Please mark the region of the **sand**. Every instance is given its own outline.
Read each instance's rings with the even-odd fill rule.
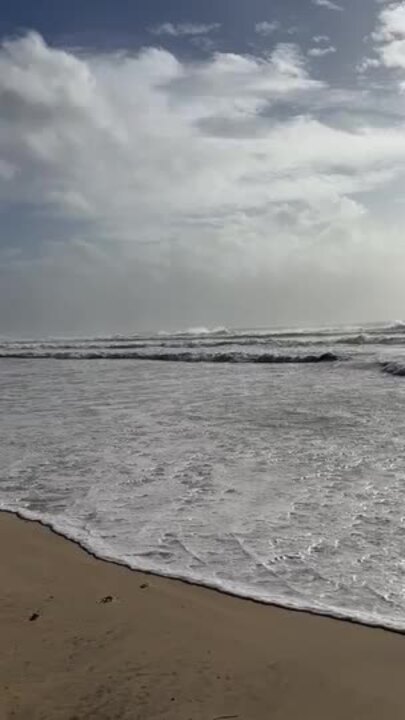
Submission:
[[[0,718],[18,720],[59,720],[106,719],[229,720],[393,720],[405,717],[405,639],[403,635],[255,603],[172,580],[146,575],[95,559],[77,546],[38,524],[27,522],[0,512]]]

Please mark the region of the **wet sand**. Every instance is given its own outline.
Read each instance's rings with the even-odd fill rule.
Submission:
[[[397,720],[405,718],[405,636],[313,615],[266,606],[172,580],[147,575],[95,559],[75,545],[38,524],[26,522],[9,514],[0,513],[0,718],[18,720],[128,720]]]

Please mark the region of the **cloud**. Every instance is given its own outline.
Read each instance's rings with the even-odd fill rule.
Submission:
[[[264,36],[268,36],[273,34],[280,29],[280,23],[276,20],[271,22],[265,21],[259,22],[255,24],[255,29],[256,33]]]
[[[317,35],[312,38],[312,39],[314,43],[330,43],[330,37],[327,35]]]
[[[221,24],[217,23],[206,24],[184,23],[175,24],[167,22],[151,28],[150,33],[157,36],[164,35],[175,37],[194,36],[204,35],[210,33],[219,29]]]
[[[336,53],[336,48],[333,46],[328,46],[326,47],[314,47],[309,49],[308,51],[308,55],[312,57],[323,57],[323,56]]]
[[[337,3],[333,2],[330,0],[312,0],[312,4],[319,7],[327,9],[333,11],[343,11],[343,10],[342,6],[338,5]]]
[[[388,68],[396,68],[405,69],[405,2],[398,2],[400,3],[391,4],[380,12],[379,17],[379,23],[377,29],[373,34],[373,38],[377,43],[376,51],[379,56],[381,64]]]
[[[374,56],[363,58],[358,67],[359,74],[363,74],[370,70],[377,68],[384,68],[396,71],[401,71],[405,69],[405,1],[400,2],[391,3],[379,12],[377,26],[372,34],[370,39],[374,41]],[[400,75],[398,84],[401,91],[405,90],[405,82],[402,75]]]
[[[363,59],[358,63],[357,70],[360,74],[366,73],[368,70],[382,66],[381,65],[381,61],[377,58],[372,58],[368,57]]]
[[[322,313],[335,313],[334,318],[367,307],[367,299],[375,286],[386,293],[384,308],[405,297],[395,269],[403,265],[401,232],[387,232],[382,216],[375,214],[367,196],[400,192],[405,170],[405,133],[401,123],[381,127],[368,123],[350,123],[351,113],[363,107],[364,97],[345,92],[337,93],[313,76],[298,45],[281,42],[266,57],[217,52],[202,60],[186,61],[161,48],[149,47],[137,53],[77,53],[48,46],[36,32],[3,43],[0,52],[0,207],[3,216],[0,246],[0,320],[2,327],[68,331],[77,327],[115,329],[218,323],[239,324],[320,320]],[[318,109],[344,111],[349,119],[343,127],[317,116]]]
[[[13,165],[0,158],[0,179],[4,181],[5,180],[11,180],[15,175],[15,169]]]
[[[397,36],[405,36],[405,3],[403,2],[390,3],[388,6],[381,10],[379,17],[379,28],[374,32],[373,37],[378,40],[385,41],[389,41],[393,39]]]

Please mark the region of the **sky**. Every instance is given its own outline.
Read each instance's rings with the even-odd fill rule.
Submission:
[[[0,334],[24,335],[123,332],[226,325],[231,327],[329,324],[405,318],[405,1],[363,0],[130,0],[3,0],[0,26]]]

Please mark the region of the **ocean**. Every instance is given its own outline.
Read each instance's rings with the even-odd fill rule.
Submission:
[[[267,330],[194,329],[186,332],[84,338],[0,339],[0,507],[43,522],[102,557],[141,569],[206,585],[245,597],[397,629],[405,630],[405,324],[343,328]]]

